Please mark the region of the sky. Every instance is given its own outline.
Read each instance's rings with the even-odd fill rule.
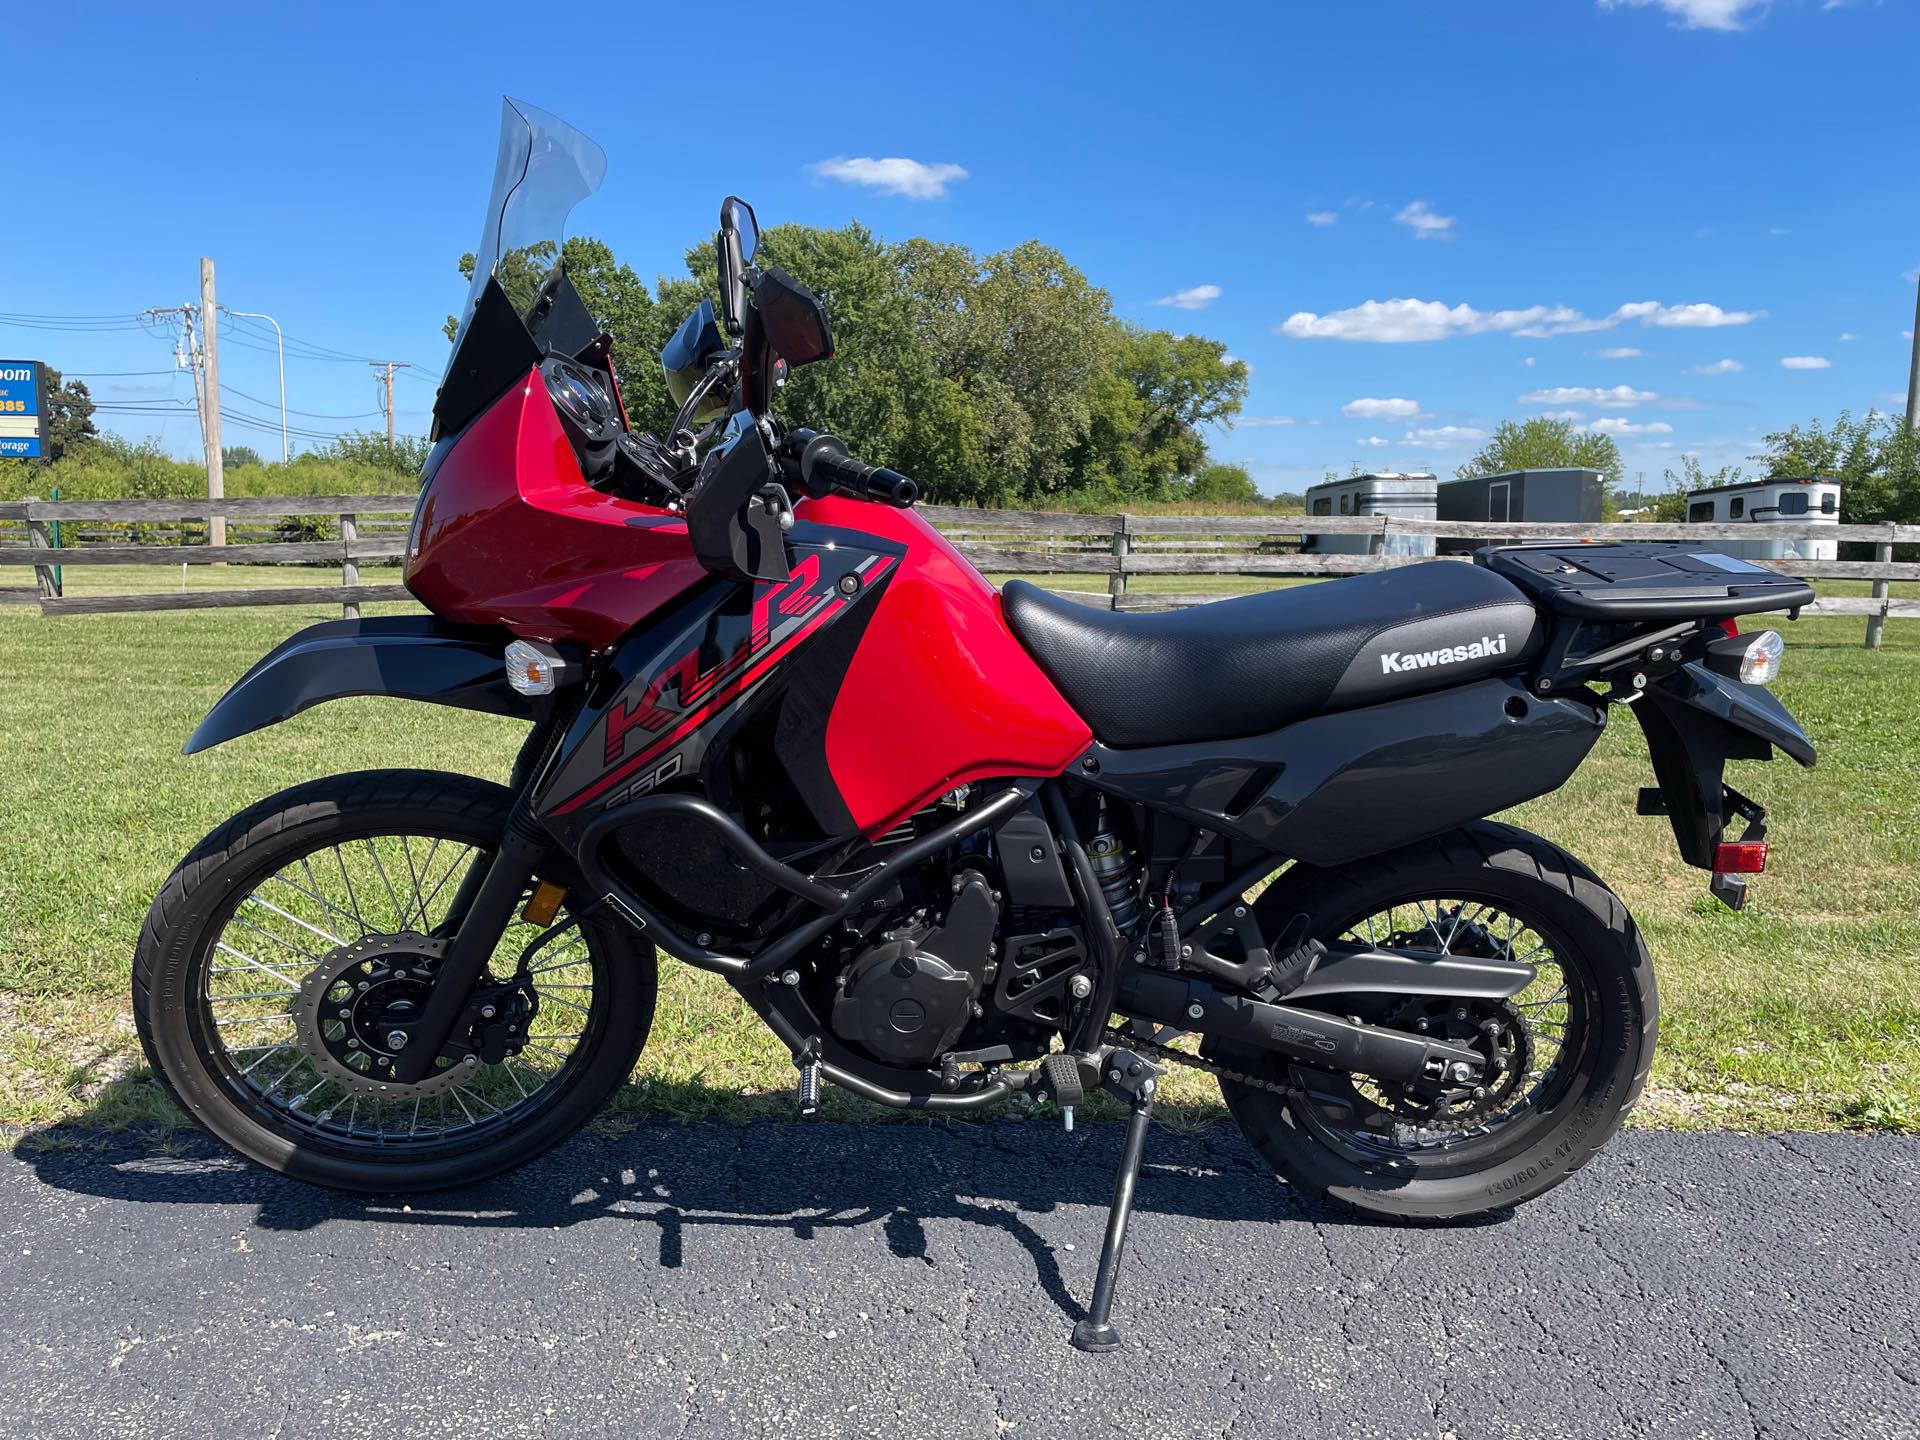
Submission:
[[[174,367],[170,329],[137,315],[194,300],[199,256],[215,258],[222,304],[274,316],[287,337],[286,390],[296,450],[335,432],[381,425],[371,358],[411,362],[395,383],[399,428],[423,433],[446,343],[439,327],[465,294],[455,261],[479,236],[503,92],[552,110],[600,141],[611,160],[604,185],[573,217],[642,273],[677,272],[730,191],[750,198],[763,223],[866,224],[890,240],[918,234],[991,252],[1035,236],[1062,249],[1134,321],[1222,339],[1253,371],[1244,415],[1208,438],[1215,458],[1246,464],[1268,493],[1350,468],[1452,471],[1500,420],[1549,413],[1613,434],[1650,488],[1688,452],[1711,469],[1752,456],[1769,429],[1903,403],[1920,244],[1920,114],[1912,105],[1920,3],[1903,0],[1364,0],[1306,4],[639,5],[528,9],[525,5],[267,7],[209,2],[193,11],[138,5],[16,8],[8,20],[6,223],[0,226],[0,359],[38,359],[87,379],[112,430],[191,456],[198,446],[190,376]],[[220,346],[227,441],[278,451],[277,366],[266,322],[235,320]]]

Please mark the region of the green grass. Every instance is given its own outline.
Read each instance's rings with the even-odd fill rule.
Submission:
[[[1628,900],[1644,926],[1662,981],[1663,1033],[1653,1084],[1638,1121],[1677,1126],[1920,1128],[1920,630],[1920,623],[1891,621],[1883,651],[1864,652],[1859,617],[1793,624],[1780,694],[1822,746],[1820,768],[1808,773],[1784,761],[1738,768],[1734,782],[1766,801],[1774,816],[1775,855],[1743,915],[1724,913],[1707,897],[1702,876],[1678,864],[1664,821],[1634,817],[1633,791],[1652,779],[1637,729],[1624,714],[1568,787],[1510,817],[1580,853]],[[235,809],[303,778],[355,768],[424,765],[504,779],[522,728],[503,720],[374,699],[341,701],[188,760],[178,746],[226,686],[279,638],[338,609],[298,606],[236,611],[41,619],[33,608],[0,607],[0,816],[0,1124],[178,1122],[139,1065],[125,998],[131,947],[152,894],[180,855]],[[785,1110],[792,1072],[781,1049],[717,979],[668,963],[653,1040],[634,1082],[599,1124],[618,1128],[641,1114],[738,1117]],[[165,567],[70,567],[69,594],[173,587],[180,576]],[[193,568],[193,588],[325,583],[322,571]],[[1201,1122],[1219,1113],[1210,1080],[1183,1073],[1169,1086],[1170,1118]],[[1194,591],[1247,588],[1232,577],[1155,577],[1136,586]],[[876,1113],[839,1095],[841,1114]]]

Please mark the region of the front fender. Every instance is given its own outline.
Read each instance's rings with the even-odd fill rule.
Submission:
[[[503,655],[508,636],[474,628],[450,626],[432,615],[380,617],[326,622],[303,629],[282,642],[244,674],[205,716],[183,749],[188,755],[280,722],[321,702],[349,696],[382,695],[536,720],[551,701],[521,696],[506,682]]]

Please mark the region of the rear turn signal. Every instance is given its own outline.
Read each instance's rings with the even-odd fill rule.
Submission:
[[[1764,841],[1722,842],[1715,847],[1713,870],[1715,874],[1755,874],[1764,872],[1768,853],[1768,844]]]
[[[1769,685],[1778,675],[1785,642],[1777,631],[1767,630],[1755,633],[1745,648],[1738,676],[1743,683]]]
[[[532,697],[552,694],[569,667],[565,658],[553,647],[542,643],[516,639],[506,647],[504,656],[506,677],[511,687],[520,694]]]

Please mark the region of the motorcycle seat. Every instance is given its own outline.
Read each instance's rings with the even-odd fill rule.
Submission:
[[[1362,706],[1477,679],[1524,664],[1542,633],[1535,604],[1512,583],[1482,566],[1436,560],[1153,614],[1098,610],[1015,579],[1002,588],[1003,613],[1012,631],[1101,742],[1118,748],[1228,739],[1267,732],[1314,714]]]

